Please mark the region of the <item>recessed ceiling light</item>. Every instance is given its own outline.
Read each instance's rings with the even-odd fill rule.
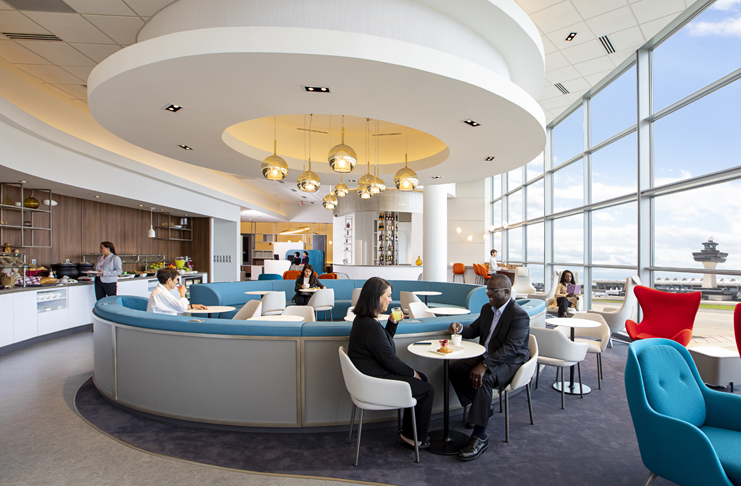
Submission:
[[[139,207],[143,207],[143,205],[141,204],[138,205]]]
[[[95,195],[94,198],[100,198],[100,196],[99,195]]]
[[[464,120],[464,123],[468,124],[473,127],[481,126],[480,125],[480,123],[470,119],[466,119],[468,120]]]
[[[457,233],[461,233],[462,229],[459,227],[457,227],[456,230]]]
[[[483,160],[488,161],[493,161],[495,157],[493,156],[488,156]]]
[[[572,32],[566,37],[565,41],[572,41],[575,37],[577,34],[576,32]]]
[[[182,109],[184,107],[179,105],[173,104],[171,104],[165,108],[167,111],[176,112]]]
[[[20,180],[19,182],[23,184],[29,183],[28,182],[24,180]]]
[[[186,150],[192,150],[194,149],[186,145],[182,144],[181,144],[178,146]]]
[[[439,175],[437,176],[431,176],[431,179],[442,179],[443,177],[444,176],[439,176]]]
[[[467,239],[468,241],[472,241],[473,240],[473,236],[472,235],[468,235]]]
[[[357,179],[348,179],[348,182],[352,182],[353,183],[357,182]]]
[[[326,87],[315,87],[305,86],[305,91],[309,92],[326,93],[330,93],[330,88]]]

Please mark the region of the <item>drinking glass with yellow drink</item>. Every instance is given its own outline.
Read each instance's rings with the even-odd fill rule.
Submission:
[[[393,309],[392,307],[392,316],[393,318],[397,323],[403,320],[403,314],[402,309],[398,307],[394,307]]]

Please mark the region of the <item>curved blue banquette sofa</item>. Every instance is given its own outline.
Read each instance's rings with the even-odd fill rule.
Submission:
[[[107,399],[130,408],[167,417],[200,422],[240,426],[308,428],[319,426],[346,426],[352,405],[346,390],[338,359],[338,347],[347,345],[352,322],[331,322],[286,323],[256,320],[231,320],[228,313],[211,319],[203,315],[171,316],[146,312],[147,299],[133,296],[113,296],[98,300],[93,311],[94,331],[94,384]],[[401,323],[394,338],[399,357],[415,369],[425,373],[437,391],[442,389],[442,361],[423,358],[409,353],[406,346],[423,339],[433,343],[448,336],[448,325],[453,321],[470,324],[479,314],[473,313],[468,315],[420,319]],[[392,282],[396,299],[400,290],[442,289],[436,304],[467,306],[478,312],[485,301],[485,289],[476,285],[413,281]],[[191,289],[194,302],[197,295],[207,304],[242,304],[250,297],[243,292],[282,282],[260,281],[193,285]],[[534,319],[545,314],[544,301],[518,301]],[[394,412],[373,412],[368,419],[378,421],[394,420]],[[433,409],[435,413],[443,411],[442,393],[436,393]],[[341,297],[350,287],[334,287]],[[450,408],[460,406],[453,394]],[[362,285],[362,281],[351,281],[351,285]],[[345,316],[334,313],[337,320]],[[330,285],[337,281],[325,280]]]

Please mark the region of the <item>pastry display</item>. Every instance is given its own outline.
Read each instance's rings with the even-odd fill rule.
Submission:
[[[447,346],[449,342],[446,338],[445,340],[440,340],[441,347],[437,350],[438,353],[449,354],[454,352],[454,350]]]

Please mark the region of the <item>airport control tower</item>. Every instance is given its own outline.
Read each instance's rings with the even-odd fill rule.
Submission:
[[[716,249],[718,243],[715,243],[712,236],[709,236],[707,242],[702,243],[704,248],[699,252],[694,252],[692,253],[694,260],[700,262],[708,269],[714,269],[718,263],[724,263],[728,254],[720,252]],[[717,288],[716,274],[704,274],[702,288],[706,288],[713,289]]]

